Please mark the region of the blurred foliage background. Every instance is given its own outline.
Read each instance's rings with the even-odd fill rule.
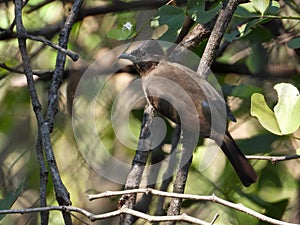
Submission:
[[[89,202],[85,194],[114,190],[121,190],[124,185],[108,180],[86,161],[79,150],[73,133],[72,118],[72,99],[79,81],[86,68],[99,57],[106,58],[102,62],[101,69],[110,68],[117,56],[109,54],[110,50],[122,44],[151,38],[174,42],[186,14],[190,15],[196,22],[203,23],[212,19],[220,7],[221,1],[174,1],[168,5],[162,1],[145,2],[144,6],[138,2],[114,0],[110,1],[86,0],[77,23],[73,27],[68,48],[80,55],[80,62],[67,61],[63,84],[60,90],[59,110],[52,136],[52,142],[62,178],[71,194],[72,205],[97,213],[108,212],[117,209],[118,198],[103,199]],[[254,117],[250,115],[251,97],[254,93],[262,93],[271,110],[277,104],[278,98],[273,86],[279,83],[289,83],[299,89],[300,85],[300,23],[300,0],[258,1],[253,0],[237,10],[227,32],[212,68],[221,86],[231,108],[238,122],[229,124],[229,128],[244,153],[250,155],[294,155],[300,145],[300,133],[299,128],[286,135],[276,135],[267,129]],[[14,26],[14,5],[12,0],[0,1],[0,188],[0,207],[5,208],[18,208],[37,207],[39,203],[39,170],[35,149],[37,130],[35,117],[33,113],[22,67]],[[243,187],[225,157],[220,153],[212,164],[204,168],[201,163],[205,153],[202,145],[196,150],[185,193],[204,195],[214,194],[233,202],[239,202],[259,212],[287,222],[300,223],[300,159],[281,162],[274,164],[268,161],[256,160],[251,161],[259,176],[258,182],[248,188]],[[23,11],[24,24],[29,34],[43,37],[57,43],[59,30],[66,15],[69,11],[73,0],[56,1],[28,0],[25,5]],[[99,134],[111,153],[111,157],[130,164],[135,151],[121,144],[110,125],[110,114],[113,102],[120,90],[136,78],[136,74],[129,73],[125,70],[117,72],[110,82],[111,87],[108,92],[103,94],[99,104],[98,127],[105,126],[105,130]],[[40,42],[28,40],[27,46],[31,59],[31,64],[36,74],[36,87],[43,106],[47,105],[48,86],[55,63],[56,51]],[[265,224],[252,217],[213,203],[185,201],[182,211],[201,219],[210,221],[216,213],[220,214],[217,224]],[[0,222],[5,225],[20,224],[39,224],[39,214],[33,213],[21,215],[7,215]],[[140,106],[130,116],[130,125],[137,141],[141,122],[142,111]],[[63,224],[60,212],[50,212],[50,225]],[[47,200],[49,205],[57,205],[50,180]],[[92,224],[117,224],[118,218],[109,218]],[[167,156],[172,128],[168,131],[163,153]],[[205,40],[193,51],[200,56],[207,40]],[[88,221],[80,216],[74,220],[74,224],[82,224],[81,220]],[[288,117],[280,120],[293,120],[299,126],[299,120]],[[254,7],[255,2],[262,2],[267,5]],[[155,212],[155,197],[150,212]],[[144,220],[139,220],[137,224],[147,224]],[[102,159],[101,151],[96,157]],[[110,158],[105,158],[106,164],[110,162]],[[204,2],[210,2],[209,6]]]

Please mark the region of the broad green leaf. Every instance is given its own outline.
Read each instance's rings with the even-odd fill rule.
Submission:
[[[278,102],[274,108],[274,112],[268,107],[264,99],[263,95],[256,93],[252,95],[251,100],[251,115],[257,117],[262,126],[266,129],[275,134],[280,135],[285,135],[290,134],[294,132],[299,129],[300,123],[300,97],[298,89],[294,86],[290,84],[286,83],[281,83],[274,86],[274,88],[277,92],[278,96]]]
[[[6,196],[2,199],[0,199],[0,210],[9,209],[10,209],[19,196],[23,188],[25,180],[23,180],[20,184],[18,188],[14,191],[9,192],[7,196]],[[0,215],[0,221],[5,217],[5,213],[4,215]]]
[[[276,106],[274,108],[275,116],[277,120],[281,133],[284,135],[292,133],[298,129],[300,124],[300,98],[299,91],[296,87],[291,84],[285,83],[282,83],[275,85],[274,88],[277,92],[278,96],[278,102]]]
[[[168,26],[168,30],[160,37],[160,40],[174,42],[182,26],[185,16],[184,10],[178,7],[173,6],[169,5],[165,5],[161,7],[160,7],[157,12],[151,24],[155,26],[155,27],[159,25],[159,26],[166,25]]]
[[[256,93],[251,96],[251,115],[257,117],[257,118],[262,126],[269,131],[275,134],[280,135],[282,135],[281,134],[274,112],[270,109],[265,101],[264,97],[262,94]]]
[[[296,38],[295,38],[291,40],[287,43],[288,47],[294,49],[300,48],[300,37]]]
[[[253,7],[259,12],[260,12],[262,16],[263,16],[268,9],[270,5],[270,0],[252,0]]]
[[[211,9],[206,11],[205,9],[205,5],[206,1],[200,0],[190,0],[189,2],[188,0],[187,10],[186,10],[188,15],[190,15],[193,20],[200,24],[205,24],[210,21],[215,17],[222,6],[221,2],[218,3],[215,7]]]
[[[136,35],[136,26],[134,18],[132,13],[122,13],[118,15],[117,20],[117,27],[108,32],[107,36],[110,38],[118,40],[126,40],[132,38]]]

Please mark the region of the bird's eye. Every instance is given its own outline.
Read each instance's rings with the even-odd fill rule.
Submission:
[[[141,52],[140,53],[142,57],[146,56],[146,54],[147,54],[145,50],[141,50]]]

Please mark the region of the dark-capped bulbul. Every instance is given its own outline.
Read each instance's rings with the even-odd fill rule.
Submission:
[[[158,41],[152,40],[141,42],[132,52],[120,54],[119,58],[130,60],[142,78],[142,85],[147,99],[153,106],[156,110],[174,122],[180,125],[189,132],[197,132],[200,136],[213,139],[221,148],[229,160],[244,186],[248,186],[255,182],[257,178],[256,172],[241,151],[227,129],[227,117],[234,121],[235,119],[227,106],[225,101],[218,91],[197,73],[184,65],[167,60],[161,47]]]

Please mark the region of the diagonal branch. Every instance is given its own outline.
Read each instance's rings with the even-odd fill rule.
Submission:
[[[35,35],[25,34],[21,34],[25,36],[23,37],[26,38],[36,41],[40,42],[53,48],[64,53],[70,57],[74,62],[78,60],[80,56],[67,49],[57,45],[46,39],[34,36]]]
[[[200,61],[197,72],[206,79],[207,79],[208,73],[207,73],[209,68],[212,64],[212,63],[215,58],[216,54],[221,42],[223,36],[232,17],[234,12],[238,5],[238,4],[242,2],[242,0],[226,0],[228,1],[224,1],[224,5],[222,9],[220,10],[219,14],[215,23],[209,39],[203,54]]]

